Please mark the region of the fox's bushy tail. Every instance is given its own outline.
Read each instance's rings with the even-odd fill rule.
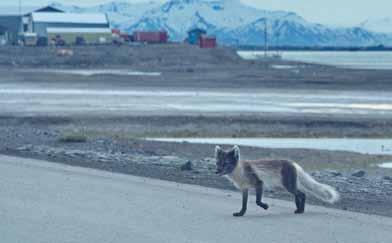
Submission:
[[[302,167],[295,163],[294,164],[295,168],[296,167],[298,178],[298,185],[299,189],[303,189],[304,191],[309,193],[316,197],[317,198],[325,202],[332,204],[336,203],[339,199],[340,197],[338,192],[332,187],[318,182],[310,175],[304,171]]]

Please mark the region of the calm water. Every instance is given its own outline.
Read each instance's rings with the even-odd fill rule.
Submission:
[[[379,69],[392,69],[392,51],[360,51],[356,52],[342,51],[287,51],[282,53],[283,58],[289,60],[311,63],[325,64],[350,68]],[[264,53],[259,51],[242,51],[238,54],[246,59],[256,59],[259,57],[264,55]]]
[[[0,85],[0,105],[3,113],[8,112],[12,113],[19,112],[23,113],[38,112],[96,111],[98,112],[107,110],[121,112],[144,111],[174,112],[217,113],[235,112],[238,114],[268,112],[272,113],[317,114],[350,114],[376,116],[392,116],[392,92],[352,91],[320,91],[264,90],[254,90],[247,92],[213,92],[153,90],[147,91],[127,89],[104,89],[57,88],[53,83],[51,87],[39,87],[9,83]]]
[[[318,139],[292,138],[216,138],[155,138],[152,140],[172,142],[178,142],[201,143],[219,145],[230,145],[235,144],[237,145],[270,148],[292,148],[313,149],[317,149],[335,151],[343,151],[356,152],[366,154],[377,154],[392,155],[392,139],[325,139],[324,138]]]

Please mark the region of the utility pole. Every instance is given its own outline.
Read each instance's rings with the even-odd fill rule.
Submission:
[[[22,0],[19,0],[19,7],[18,5],[19,10],[20,26],[19,35],[23,34],[24,32],[24,26],[22,12]],[[18,39],[20,38],[19,36]]]
[[[265,23],[264,34],[264,54],[266,58],[268,54],[268,23],[267,18],[265,18],[264,23]]]

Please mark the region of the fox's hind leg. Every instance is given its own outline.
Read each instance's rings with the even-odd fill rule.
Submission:
[[[305,209],[306,196],[303,192],[298,189],[298,177],[296,169],[293,164],[289,163],[284,163],[282,169],[281,174],[282,178],[282,182],[283,186],[287,189],[288,192],[292,193],[295,197],[295,203],[297,208],[295,212],[296,214],[300,214],[304,213]]]
[[[306,194],[301,191],[297,189],[297,191],[295,195],[295,200],[297,208],[298,209],[294,212],[297,214],[301,214],[304,213],[305,209]]]
[[[269,205],[265,203],[262,202],[262,198],[264,189],[264,185],[263,181],[260,180],[256,185],[256,204],[266,210],[269,208]]]

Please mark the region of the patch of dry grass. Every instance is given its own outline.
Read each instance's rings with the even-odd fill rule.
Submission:
[[[60,142],[67,143],[84,143],[88,141],[88,137],[85,132],[81,131],[77,132],[72,132],[64,133],[59,139]]]

